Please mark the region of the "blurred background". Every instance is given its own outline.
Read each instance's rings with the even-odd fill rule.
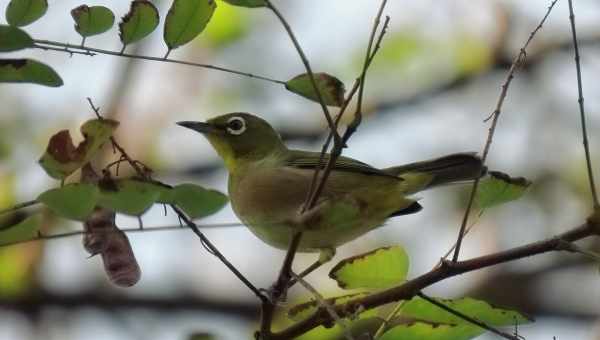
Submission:
[[[0,209],[35,198],[41,191],[57,186],[36,163],[51,135],[67,127],[75,137],[82,122],[94,116],[85,98],[90,96],[105,116],[121,121],[116,137],[129,153],[154,169],[157,178],[168,183],[194,182],[226,192],[227,174],[220,159],[202,137],[173,124],[181,120],[202,120],[231,111],[254,112],[272,123],[292,147],[319,151],[327,131],[319,105],[287,92],[281,85],[210,70],[99,55],[93,57],[30,49],[2,57],[32,57],[51,65],[66,83],[61,88],[6,84],[0,85]],[[128,234],[142,271],[141,282],[129,289],[117,288],[107,280],[100,257],[88,258],[79,236],[0,248],[0,339],[184,339],[193,332],[210,332],[220,339],[251,339],[258,317],[257,301],[216,258],[207,253],[189,229]],[[482,121],[493,111],[510,62],[544,14],[550,1],[394,1],[390,1],[385,14],[392,16],[389,30],[367,78],[366,117],[344,153],[380,168],[461,151],[482,151],[489,126]],[[591,210],[581,139],[575,68],[566,1],[559,2],[527,51],[527,61],[511,85],[488,161],[488,167],[534,181],[524,199],[484,212],[464,244],[462,258],[485,254],[548,237],[580,224]],[[525,339],[600,339],[600,279],[597,264],[570,253],[555,253],[532,258],[453,278],[427,289],[430,295],[449,297],[471,296],[529,313],[538,321],[518,328]],[[169,57],[227,67],[283,80],[304,72],[300,59],[276,18],[268,10],[236,8],[218,0],[218,8],[206,31],[190,44],[172,52]],[[275,1],[292,25],[314,69],[336,75],[349,89],[359,72],[378,2],[363,0]],[[455,241],[469,188],[453,186],[420,193],[423,212],[390,220],[385,226],[339,249],[336,260],[384,245],[401,244],[411,256],[411,278],[431,269]],[[580,0],[575,3],[589,133],[596,176],[600,179],[600,53],[600,1]],[[267,287],[273,282],[285,253],[262,243],[244,227],[206,228],[206,235],[256,286]],[[35,38],[80,44],[69,11],[82,3],[74,0],[50,0],[48,12],[42,19],[24,29]],[[161,14],[161,26],[148,38],[126,49],[130,53],[163,57],[162,23],[171,1],[154,1]],[[158,207],[143,215],[144,227],[177,225],[177,216]],[[87,39],[86,45],[116,51],[121,48],[116,25],[108,33]],[[340,294],[335,282],[327,278],[331,264],[308,277],[326,295]],[[82,229],[80,224],[48,217],[43,230],[49,234]],[[198,222],[203,225],[238,222],[229,205],[218,214]],[[86,5],[106,5],[120,18],[128,11],[129,1],[90,1]],[[137,227],[137,219],[118,215],[119,227]],[[313,261],[316,255],[302,254],[295,265],[300,269]],[[290,294],[291,302],[309,295],[297,286]],[[586,248],[599,250],[599,243],[584,243]],[[9,0],[0,0],[0,9],[5,10]],[[107,147],[106,160],[115,158]]]

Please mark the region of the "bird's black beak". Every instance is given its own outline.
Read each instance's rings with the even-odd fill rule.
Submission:
[[[177,122],[176,124],[193,130],[203,134],[220,132],[221,130],[217,127],[209,123],[202,122],[188,121],[180,121],[182,122]]]

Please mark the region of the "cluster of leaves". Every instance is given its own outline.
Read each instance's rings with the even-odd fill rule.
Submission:
[[[187,44],[203,32],[213,15],[217,7],[215,0],[174,0],[165,18],[163,36],[167,49],[166,58],[172,50]],[[30,24],[41,18],[47,11],[48,5],[46,0],[11,0],[6,11],[6,19],[9,25],[0,25],[0,52],[9,52],[36,47],[44,48],[42,44],[38,44],[29,34],[20,28]],[[135,0],[131,2],[129,11],[123,16],[119,24],[119,35],[122,45],[121,54],[128,45],[138,42],[152,33],[159,25],[159,12],[153,3],[147,0]],[[63,86],[63,80],[52,68],[38,61],[27,59],[0,59],[0,82],[24,83],[32,83],[54,87]],[[83,4],[71,10],[75,30],[82,38],[81,46],[83,50],[87,38],[107,32],[115,24],[115,14],[105,6],[90,6]],[[326,105],[342,106],[345,91],[343,83],[338,79],[326,73],[317,73],[313,77]],[[284,83],[287,90],[314,101],[319,100],[309,75],[305,73],[297,76]],[[223,0],[232,5],[253,8],[268,6],[263,0]]]
[[[174,187],[145,178],[113,178],[109,168],[104,168],[102,176],[97,175],[89,163],[99,152],[103,145],[113,141],[112,136],[118,125],[116,121],[98,118],[85,122],[80,129],[84,139],[75,147],[68,129],[60,131],[50,138],[46,151],[40,159],[39,163],[49,176],[63,182],[81,168],[81,180],[42,192],[36,200],[58,216],[69,219],[84,222],[85,229],[84,246],[93,255],[102,255],[107,273],[113,282],[119,285],[130,286],[139,280],[139,269],[126,235],[117,228],[114,217],[116,213],[139,216],[156,203],[176,205],[191,218],[195,219],[213,214],[222,208],[228,201],[227,197],[218,191],[206,189],[194,184],[180,184]],[[41,220],[40,215],[33,215],[23,221],[0,232],[0,243],[9,243],[32,238],[39,232]]]
[[[9,25],[0,25],[0,52],[11,52],[34,47],[35,44],[33,40],[26,32],[19,28],[30,24],[42,17],[47,12],[48,4],[46,0],[11,0],[6,9],[6,20]],[[34,83],[48,86],[57,87],[62,86],[63,82],[60,76],[50,67],[40,62],[30,59],[0,59],[0,82],[27,83]]]
[[[408,301],[401,301],[393,312],[389,313],[389,307],[385,306],[375,309],[356,313],[346,326],[337,324],[330,328],[320,327],[300,337],[306,340],[343,339],[346,333],[342,327],[346,327],[357,339],[366,334],[371,339],[376,333],[381,340],[404,339],[409,340],[426,339],[468,340],[485,333],[484,329],[433,304],[419,297],[415,297]],[[357,301],[372,293],[401,284],[406,280],[409,268],[409,257],[401,246],[379,248],[363,254],[344,259],[331,269],[329,276],[336,281],[339,287],[345,290],[355,290],[349,294],[328,298],[323,301],[313,300],[296,305],[288,309],[287,315],[293,321],[300,321],[314,314],[323,302],[339,307]],[[492,306],[486,302],[467,297],[456,299],[434,298],[440,303],[456,311],[493,327],[516,325],[527,323],[532,321],[529,317],[518,312]],[[530,184],[525,178],[514,178],[502,173],[493,171],[481,181],[476,197],[477,206],[482,210],[518,199],[523,196]]]

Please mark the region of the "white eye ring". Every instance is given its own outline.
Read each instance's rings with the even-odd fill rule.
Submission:
[[[244,119],[238,116],[230,118],[227,122],[227,127],[226,129],[230,134],[235,135],[240,135],[245,132],[247,127]],[[235,129],[231,126],[233,122],[238,122],[240,123],[240,127],[236,129]]]

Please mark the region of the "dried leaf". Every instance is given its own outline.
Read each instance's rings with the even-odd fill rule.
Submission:
[[[56,179],[63,179],[65,178],[91,160],[104,144],[108,141],[119,124],[117,121],[106,119],[94,119],[86,122],[80,127],[81,132],[85,139],[75,148],[68,130],[61,130],[50,138],[46,151],[39,161],[40,164],[49,176]]]

